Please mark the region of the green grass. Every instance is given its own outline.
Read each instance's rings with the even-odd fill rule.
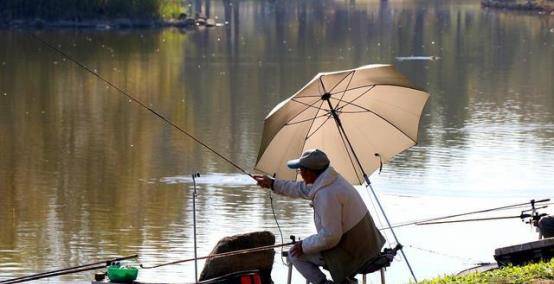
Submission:
[[[541,279],[544,280],[554,280],[554,258],[548,262],[539,263],[518,267],[520,266],[509,267],[481,273],[475,273],[463,276],[456,276],[448,275],[450,276],[439,277],[429,280],[425,280],[419,283],[428,284],[439,284],[454,283],[458,284],[481,283],[492,283],[505,284],[503,283],[518,284],[529,283],[533,280]]]

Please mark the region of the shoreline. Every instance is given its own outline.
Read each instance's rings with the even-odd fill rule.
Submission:
[[[19,19],[2,22],[0,22],[0,28],[38,28],[71,28],[94,29],[106,30],[111,29],[153,28],[164,28],[168,27],[181,28],[192,28],[200,26],[212,27],[217,26],[222,26],[222,23],[217,23],[212,19],[195,19],[191,18],[179,20],[175,19],[166,20],[158,19],[137,19],[121,18],[106,20],[107,19],[97,20],[83,20],[79,21],[63,20],[45,20],[38,18],[36,19]]]
[[[503,0],[481,0],[481,6],[485,8],[489,8],[493,9],[514,11],[527,12],[537,12],[542,15],[554,15],[554,4],[550,5],[542,3],[542,5],[534,2],[529,1],[523,2],[514,2]]]

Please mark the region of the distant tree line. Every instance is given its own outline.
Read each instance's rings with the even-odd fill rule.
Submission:
[[[6,21],[26,19],[61,20],[77,21],[95,19],[111,19],[118,18],[141,19],[158,19],[177,18],[182,11],[183,7],[183,1],[175,0],[0,0],[0,20]]]

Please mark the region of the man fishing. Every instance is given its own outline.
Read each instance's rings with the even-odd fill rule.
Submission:
[[[383,247],[385,240],[375,225],[361,197],[353,186],[330,166],[330,162],[325,153],[317,149],[305,151],[299,159],[288,161],[287,166],[298,171],[304,182],[297,182],[275,179],[269,176],[257,175],[253,176],[261,188],[269,188],[278,194],[295,198],[300,198],[311,200],[311,204],[314,210],[314,220],[317,232],[301,241],[297,242],[289,251],[289,259],[297,270],[310,282],[315,284],[326,283],[332,283],[318,267],[322,266],[329,270],[335,283],[348,283],[365,262],[377,256]]]

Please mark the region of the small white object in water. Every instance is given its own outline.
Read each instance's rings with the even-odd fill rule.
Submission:
[[[554,33],[554,28],[551,28],[550,31],[552,33]]]
[[[409,56],[405,57],[397,57],[395,58],[399,61],[412,60],[423,60],[434,61],[440,59],[440,57],[436,56]]]
[[[249,177],[245,175],[240,174],[218,173],[210,173],[208,174],[204,174],[200,177],[196,179],[196,183],[200,185],[200,184],[216,186],[235,187],[241,187],[246,186],[255,185],[254,181]],[[163,177],[157,180],[157,182],[168,184],[183,184],[192,183],[192,177],[184,174],[183,176],[179,176]]]
[[[5,92],[2,94],[5,96],[7,96],[7,93]]]

